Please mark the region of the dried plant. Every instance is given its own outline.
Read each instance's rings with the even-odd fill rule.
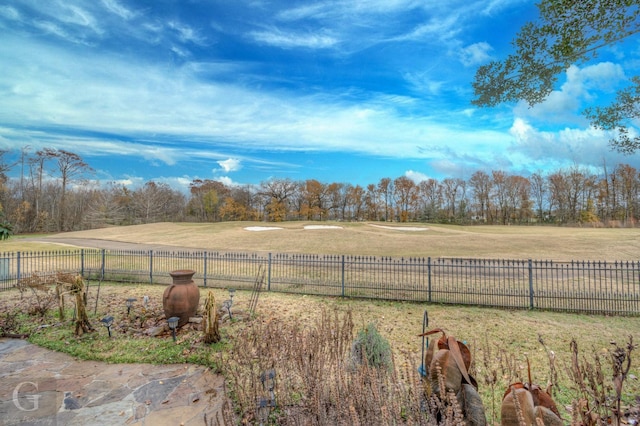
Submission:
[[[424,396],[423,382],[415,376],[415,363],[406,364],[397,370],[393,356],[391,360],[392,369],[377,368],[364,361],[354,368],[350,361],[352,347],[354,339],[354,325],[350,311],[343,313],[323,311],[316,323],[308,324],[288,323],[273,319],[266,321],[253,321],[233,339],[233,349],[225,363],[224,372],[229,380],[231,397],[243,423],[257,422],[257,410],[256,401],[269,397],[260,379],[262,372],[272,369],[276,372],[277,379],[274,388],[277,404],[272,410],[268,420],[282,425],[373,424],[429,424],[428,414],[421,407]]]
[[[40,274],[34,273],[29,276],[22,278],[18,282],[17,287],[23,297],[25,293],[30,292],[31,296],[29,300],[30,305],[27,312],[31,315],[37,315],[43,318],[52,306],[58,302],[58,298],[53,290],[56,280],[55,276],[48,274]]]
[[[221,338],[219,328],[219,318],[218,311],[216,308],[215,298],[212,291],[209,291],[204,304],[204,325],[203,330],[205,343],[215,343],[219,342]]]
[[[611,416],[613,419],[612,423],[618,425],[620,424],[623,413],[621,408],[623,387],[624,383],[627,378],[631,365],[631,352],[635,349],[635,345],[633,343],[633,338],[630,334],[629,340],[625,347],[618,346],[616,342],[611,342],[615,349],[611,352],[613,386],[615,393],[615,398],[613,403]]]
[[[18,328],[20,323],[17,318],[19,314],[19,310],[11,310],[3,313],[0,317],[0,337],[26,337],[26,336],[18,334]]]
[[[546,352],[549,363],[549,380],[547,388],[547,392],[553,397],[555,397],[557,392],[558,386],[558,371],[556,367],[556,356],[554,351],[547,348],[542,335],[538,335],[538,341],[543,347]]]
[[[495,362],[494,345],[490,344],[486,338],[485,339],[481,353],[482,377],[484,384],[490,388],[491,402],[491,419],[497,419],[495,395],[498,383],[498,370]]]
[[[627,344],[622,347],[615,342],[611,342],[613,349],[608,352],[610,356],[612,380],[608,380],[605,373],[606,367],[603,363],[601,355],[595,350],[591,352],[591,360],[584,356],[580,356],[578,345],[575,340],[571,340],[571,362],[567,369],[572,388],[575,393],[571,406],[573,421],[587,426],[603,424],[610,424],[633,423],[640,415],[640,400],[626,401],[628,405],[627,409],[623,409],[624,384],[629,375],[632,362],[632,351],[636,348],[630,335]]]
[[[571,363],[568,368],[568,374],[577,397],[573,403],[574,408],[579,411],[573,415],[584,425],[592,425],[599,424],[601,420],[607,418],[607,408],[606,404],[607,396],[611,391],[611,386],[605,382],[600,357],[596,351],[593,351],[593,361],[591,362],[584,357],[580,358],[578,344],[573,338],[570,344],[571,352]]]
[[[78,275],[73,279],[73,283],[70,286],[70,293],[75,296],[76,306],[75,336],[80,336],[86,333],[95,331],[89,320],[86,310],[86,300],[85,285],[82,277]]]

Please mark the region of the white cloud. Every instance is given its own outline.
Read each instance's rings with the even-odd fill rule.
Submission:
[[[493,49],[488,43],[484,42],[479,42],[470,45],[461,49],[460,48],[459,57],[461,62],[467,67],[477,66],[478,65],[487,62],[491,59],[490,53]]]
[[[558,168],[579,164],[591,167],[601,167],[604,161],[608,164],[629,163],[629,158],[619,153],[610,150],[608,143],[611,134],[591,127],[585,128],[572,128],[568,127],[556,132],[543,131],[536,128],[531,124],[521,118],[516,118],[510,130],[514,138],[514,144],[509,150],[511,157],[520,158],[529,164],[544,164]]]
[[[578,123],[584,124],[586,120],[579,114],[585,104],[598,103],[599,99],[595,92],[600,92],[604,95],[613,92],[618,84],[626,79],[624,71],[620,65],[609,62],[603,62],[582,68],[572,65],[566,70],[565,81],[559,90],[552,91],[545,101],[532,107],[524,102],[519,103],[514,110],[516,117],[530,118],[557,123],[561,122]]]
[[[229,159],[217,162],[222,168],[226,173],[232,172],[241,169],[241,163],[239,159],[235,158],[229,158]]]
[[[230,177],[226,176],[218,176],[220,177],[215,177],[213,180],[223,183],[225,185],[231,187],[239,185],[233,181]]]
[[[429,178],[426,174],[419,172],[411,170],[407,170],[404,175],[415,183],[417,184],[421,182],[429,179]]]
[[[123,186],[132,189],[140,188],[146,183],[146,179],[139,177],[135,177],[129,176],[122,179],[112,180],[108,181],[108,183],[112,183],[118,186]]]

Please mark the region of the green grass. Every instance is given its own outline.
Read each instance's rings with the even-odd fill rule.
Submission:
[[[218,370],[214,354],[224,349],[225,344],[208,345],[193,343],[197,336],[191,335],[186,338],[182,337],[175,343],[171,337],[132,337],[120,334],[116,331],[112,330],[112,337],[109,337],[106,328],[100,326],[99,320],[91,317],[91,321],[97,331],[78,336],[74,335],[74,326],[73,321],[65,321],[39,330],[31,334],[28,340],[33,343],[43,347],[70,355],[79,359],[101,361],[109,363],[135,363],[168,364],[185,362],[204,365]]]

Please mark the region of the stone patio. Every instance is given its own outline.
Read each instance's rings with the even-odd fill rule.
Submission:
[[[211,424],[223,424],[221,411],[224,398],[224,382],[222,377],[213,373],[206,367],[188,364],[157,365],[143,364],[110,364],[94,361],[79,361],[70,356],[38,347],[23,340],[2,338],[0,342],[0,425],[139,425],[205,425],[205,416]]]

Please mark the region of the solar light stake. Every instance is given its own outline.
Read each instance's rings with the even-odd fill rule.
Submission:
[[[268,420],[271,409],[269,400],[265,398],[259,398],[257,404],[257,416],[256,416],[259,421],[259,425],[262,426],[266,424]]]
[[[126,301],[127,311],[127,315],[130,315],[130,311],[133,304],[137,299],[135,298],[128,298]]]
[[[276,373],[274,369],[271,369],[264,372],[259,376],[264,390],[268,392],[269,396],[268,398],[260,397],[258,400],[256,412],[257,417],[260,422],[260,425],[264,425],[268,420],[269,415],[272,409],[276,407],[276,401],[274,389],[275,389]]]
[[[168,322],[169,327],[172,331],[173,340],[175,343],[176,339],[176,330],[180,318],[178,317],[171,317],[167,320]]]
[[[229,317],[231,320],[233,319],[231,309],[232,304],[232,300],[230,299],[223,301],[222,305],[224,309],[225,309],[228,311]]]
[[[105,326],[107,328],[109,337],[111,337],[111,331],[110,329],[113,323],[114,319],[114,317],[112,316],[107,316],[103,318],[100,321],[104,327]]]

